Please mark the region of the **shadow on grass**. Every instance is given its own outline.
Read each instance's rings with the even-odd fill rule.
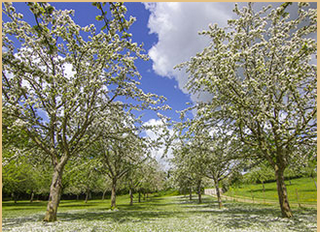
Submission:
[[[82,221],[97,221],[123,224],[130,222],[151,223],[158,220],[167,221],[171,219],[184,219],[189,218],[193,220],[196,217],[205,217],[210,218],[212,227],[217,224],[230,229],[246,228],[255,225],[260,225],[268,228],[270,224],[277,223],[287,223],[289,228],[293,231],[310,231],[310,229],[298,219],[302,219],[307,222],[312,214],[316,218],[317,209],[298,209],[292,212],[298,216],[290,220],[282,219],[280,214],[280,209],[276,207],[234,202],[227,202],[223,201],[223,208],[219,210],[217,201],[211,197],[203,197],[203,204],[198,204],[198,200],[195,198],[191,201],[187,198],[180,196],[169,199],[167,198],[150,198],[146,201],[141,203],[135,203],[133,206],[121,204],[118,205],[118,210],[111,211],[108,207],[104,208],[78,209],[58,212],[58,219],[62,222],[64,221],[71,222],[79,220]],[[5,219],[5,225],[22,224],[28,221],[41,221],[44,215],[39,214],[32,217],[27,215],[25,217],[9,219]],[[83,204],[74,205],[63,205],[61,208],[79,207],[83,208]]]
[[[19,202],[15,203],[11,201],[7,202],[2,202],[2,206],[3,208],[8,207],[33,207],[38,206],[40,207],[45,206],[47,205],[47,201],[39,201],[31,203],[29,202]]]
[[[265,192],[274,192],[278,190],[275,188],[265,188]],[[253,193],[258,192],[259,193],[263,193],[263,189],[262,188],[260,189],[256,189],[252,190]],[[250,193],[249,191],[248,193]]]

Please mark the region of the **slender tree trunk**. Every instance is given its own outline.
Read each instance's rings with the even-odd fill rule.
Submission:
[[[217,198],[219,207],[220,210],[222,207],[222,202],[221,195],[219,187],[219,182],[218,180],[214,180],[215,184]]]
[[[131,188],[130,188],[129,192],[130,198],[130,204],[132,207],[133,203],[133,192]]]
[[[139,191],[138,196],[139,196],[138,199],[139,203],[141,203],[141,191]]]
[[[117,182],[116,178],[113,178],[112,183],[111,198],[111,209],[115,209],[116,207],[116,182]]]
[[[107,187],[103,192],[102,199],[103,201],[105,199],[105,195],[108,189]]]
[[[277,186],[279,202],[281,210],[282,216],[287,218],[291,218],[293,216],[290,208],[287,193],[287,191],[284,179],[284,167],[275,166],[275,174],[277,182]]]
[[[311,177],[315,185],[315,186],[317,190],[317,183],[314,178],[313,175]]]
[[[79,194],[76,194],[76,200],[79,200]]]
[[[32,191],[30,199],[30,203],[33,203],[34,193],[33,191]]]
[[[57,220],[57,210],[58,208],[61,195],[62,187],[62,176],[63,172],[64,164],[57,164],[54,168],[54,169],[51,186],[50,187],[50,192],[49,199],[48,201],[46,214],[44,218],[44,221],[51,222],[53,222]]]
[[[86,204],[88,201],[90,191],[88,187],[87,187],[85,201]]]
[[[202,203],[201,188],[201,180],[198,181],[198,187],[197,185],[198,189],[198,203],[201,204]]]
[[[189,198],[191,202],[192,199],[192,188],[190,186],[189,191]]]
[[[11,193],[12,200],[13,200],[16,205],[17,202],[17,198],[14,192]]]

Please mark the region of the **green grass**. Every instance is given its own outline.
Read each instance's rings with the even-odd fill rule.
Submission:
[[[311,178],[300,178],[291,180],[291,185],[289,181],[285,181],[287,189],[288,194],[289,202],[298,203],[296,191],[297,189],[299,199],[299,203],[312,204],[317,204],[317,190],[313,181]],[[278,196],[276,183],[275,182],[271,183],[265,183],[265,192],[263,192],[263,188],[262,184],[244,184],[239,187],[231,187],[224,195],[232,196],[236,196],[252,198],[252,194],[254,197],[254,199],[269,200],[274,201],[278,201]]]
[[[15,204],[12,202],[3,202],[3,230],[6,231],[73,231],[89,232],[96,231],[158,231],[246,231],[302,231],[317,231],[317,213],[316,209],[308,209],[302,208],[293,210],[294,218],[289,220],[281,217],[280,209],[274,206],[256,205],[245,203],[223,201],[224,207],[219,209],[216,199],[211,196],[203,196],[203,204],[198,204],[195,194],[191,202],[188,197],[180,196],[167,196],[155,197],[155,194],[141,203],[137,203],[137,195],[134,199],[134,206],[129,206],[129,197],[126,195],[117,197],[118,210],[110,211],[110,200],[94,200],[90,201],[86,204],[82,201],[61,201],[58,213],[58,221],[53,223],[46,223],[42,221],[45,212],[46,202],[38,202],[30,203],[25,201]],[[176,193],[172,192],[167,194],[173,195]]]
[[[21,213],[26,214],[41,213],[45,214],[47,203],[47,201],[34,201],[32,204],[28,201],[18,201],[16,204],[12,201],[6,201],[2,203],[2,213],[3,217],[13,217],[21,215]],[[109,210],[111,202],[109,198],[104,200],[90,200],[86,203],[82,200],[61,200],[60,202],[58,212],[64,212],[70,210]],[[130,200],[128,195],[121,196],[117,196],[117,204],[118,208],[123,208],[121,207],[126,206],[129,204]],[[137,200],[139,196],[135,195],[135,199]]]

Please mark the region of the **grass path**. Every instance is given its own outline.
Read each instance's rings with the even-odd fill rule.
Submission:
[[[130,231],[221,231],[317,231],[316,209],[294,209],[294,219],[285,219],[280,217],[280,211],[278,207],[262,205],[257,205],[235,202],[224,202],[224,209],[219,209],[214,197],[204,195],[203,204],[197,204],[196,200],[190,201],[186,198],[182,196],[153,197],[142,203],[136,203],[132,206],[127,205],[129,204],[128,196],[122,196],[118,198],[118,210],[112,211],[108,209],[110,201],[89,201],[88,205],[80,201],[61,201],[58,214],[59,221],[52,223],[48,223],[42,222],[45,206],[45,202],[37,202],[38,206],[25,202],[21,202],[16,205],[10,202],[3,202],[3,231],[64,231],[69,232],[79,231],[83,232],[90,231],[116,231],[114,232]]]

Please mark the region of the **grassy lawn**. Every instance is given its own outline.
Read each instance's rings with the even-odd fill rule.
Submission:
[[[299,199],[299,203],[312,204],[317,204],[317,190],[313,181],[311,178],[300,178],[291,180],[291,185],[289,181],[285,181],[288,193],[289,202],[298,203],[296,191],[297,189]],[[224,194],[230,196],[236,195],[234,196],[241,196],[245,197],[252,198],[252,194],[255,199],[264,199],[269,200],[278,201],[277,187],[275,182],[271,183],[265,183],[265,191],[263,194],[263,188],[262,184],[251,184],[243,185],[237,188],[231,187],[228,192]]]
[[[134,202],[134,206],[129,206],[129,196],[121,196],[117,198],[118,204],[118,209],[113,211],[109,210],[110,200],[94,200],[90,201],[86,204],[82,201],[61,201],[58,214],[58,221],[53,223],[48,223],[42,222],[46,206],[46,202],[35,202],[31,204],[26,202],[19,202],[15,204],[12,202],[3,202],[3,222],[2,227],[3,231],[62,231],[79,231],[83,232],[88,231],[166,231],[302,231],[317,231],[316,209],[294,209],[294,219],[285,219],[280,217],[280,210],[278,207],[234,202],[224,202],[224,208],[219,209],[215,198],[208,196],[203,197],[203,204],[198,204],[195,195],[193,202],[182,196],[153,196],[144,202],[140,203]]]

